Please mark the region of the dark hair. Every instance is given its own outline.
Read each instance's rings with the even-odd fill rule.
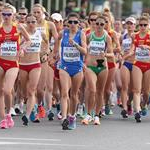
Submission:
[[[73,12],[69,14],[67,18],[68,19],[72,17],[76,17],[76,18],[80,19],[79,15],[76,13]]]

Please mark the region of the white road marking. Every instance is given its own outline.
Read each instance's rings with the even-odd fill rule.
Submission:
[[[1,137],[0,136],[0,140],[16,140],[29,141],[53,141],[57,142],[58,140],[58,142],[62,140],[60,139],[45,139],[31,138],[12,138],[8,137],[8,138],[3,137],[5,138]]]
[[[150,143],[145,143],[149,145],[150,145]]]
[[[45,143],[36,143],[22,142],[0,142],[0,145],[31,145],[36,146],[34,145],[39,146],[59,146],[64,147],[62,146],[69,147],[89,147],[93,145],[79,145],[75,144],[77,145],[69,144],[59,144]]]

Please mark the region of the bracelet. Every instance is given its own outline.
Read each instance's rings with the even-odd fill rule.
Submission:
[[[73,46],[78,47],[78,44],[75,42],[73,42]]]

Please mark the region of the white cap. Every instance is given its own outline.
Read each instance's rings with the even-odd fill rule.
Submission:
[[[126,18],[125,22],[127,23],[128,22],[133,22],[131,23],[136,24],[136,19],[133,17],[130,17]]]
[[[56,13],[55,13],[51,15],[52,19],[53,19],[59,22],[59,21],[63,21],[63,19],[61,15],[62,14]]]

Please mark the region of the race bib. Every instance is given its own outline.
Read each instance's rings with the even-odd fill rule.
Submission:
[[[122,42],[122,50],[125,52],[129,51],[131,47],[132,40],[129,38],[128,39],[124,39]]]
[[[38,27],[36,28],[38,32],[39,31],[41,33],[47,34],[46,33],[46,28],[44,27]]]
[[[40,52],[41,44],[40,40],[38,39],[40,38],[34,39],[36,38],[32,39],[31,37],[31,44],[29,48],[27,48],[26,52],[30,52],[30,53],[34,52],[32,53],[36,52]]]
[[[150,61],[150,51],[148,49],[144,49],[137,47],[135,52],[135,56],[136,60],[145,61]]]
[[[63,52],[63,59],[67,62],[75,62],[80,61],[80,54],[79,50],[78,50],[74,47],[64,47]]]
[[[17,56],[17,42],[9,41],[11,42],[5,42],[1,44],[1,56]]]
[[[103,52],[105,51],[105,49],[106,45],[104,41],[103,42],[97,41],[91,41],[89,46],[90,54],[93,55],[98,55]]]

